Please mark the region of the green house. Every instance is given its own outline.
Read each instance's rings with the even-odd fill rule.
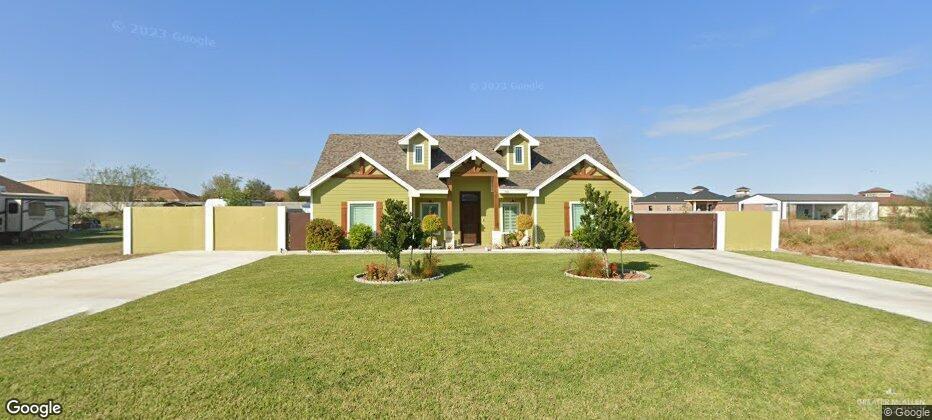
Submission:
[[[431,213],[438,214],[446,225],[445,238],[459,245],[493,245],[499,242],[503,234],[515,231],[515,220],[520,213],[533,216],[532,242],[546,247],[571,234],[580,219],[585,184],[591,184],[597,189],[611,192],[611,197],[630,209],[632,197],[643,196],[640,191],[620,176],[596,139],[589,137],[534,137],[520,129],[508,136],[432,136],[420,128],[406,135],[347,134],[331,134],[322,151],[310,183],[301,190],[301,195],[310,199],[310,217],[331,219],[346,230],[357,223],[367,224],[377,230],[385,199],[393,199],[405,201],[419,218]]]

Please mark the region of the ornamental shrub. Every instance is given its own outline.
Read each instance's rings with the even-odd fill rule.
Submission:
[[[580,244],[577,240],[572,237],[563,237],[557,241],[553,246],[553,248],[560,249],[576,249],[581,248]]]
[[[575,265],[575,274],[586,277],[606,278],[606,265],[604,259],[598,254],[594,252],[589,252],[587,253],[582,253],[577,255],[571,260],[570,265],[571,270]]]
[[[307,223],[306,232],[306,246],[308,251],[320,250],[335,251],[339,249],[344,238],[343,230],[329,219],[314,219]]]
[[[398,271],[396,267],[387,264],[369,263],[366,267],[365,279],[371,281],[386,281],[386,282],[403,280],[398,275]]]
[[[533,228],[533,216],[526,214],[519,214],[516,219],[516,228],[521,231],[524,231]]]
[[[363,224],[356,224],[350,228],[348,236],[348,244],[351,249],[363,249],[368,246],[373,236],[373,232],[370,226]]]

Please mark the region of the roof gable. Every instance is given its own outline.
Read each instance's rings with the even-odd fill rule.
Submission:
[[[432,149],[432,167],[427,170],[406,170],[406,153],[398,147],[399,139],[405,136],[398,134],[331,134],[323,148],[311,179],[313,183],[357,153],[362,152],[417,190],[446,190],[447,186],[439,174],[458,159],[473,150],[482,151],[494,150],[495,146],[502,140],[503,136],[461,136],[433,135],[440,145]],[[597,141],[591,137],[559,137],[537,136],[540,146],[533,148],[529,155],[531,170],[510,172],[507,178],[501,178],[501,190],[532,190],[549,177],[583,155],[588,155],[617,176],[617,171]],[[505,158],[496,152],[482,155],[500,167],[506,167]]]
[[[447,178],[451,176],[453,170],[469,160],[481,160],[490,166],[495,170],[498,177],[509,177],[509,172],[481,153],[474,149],[469,152],[449,165],[442,171],[438,174],[438,178]]]
[[[522,129],[518,129],[518,130],[501,140],[496,146],[494,150],[497,151],[510,145],[512,140],[517,137],[520,136],[528,140],[529,147],[535,147],[540,146],[540,141],[526,133]]]

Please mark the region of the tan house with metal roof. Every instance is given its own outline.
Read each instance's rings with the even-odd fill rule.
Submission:
[[[580,202],[586,184],[591,184],[597,189],[611,192],[611,197],[630,209],[631,198],[643,195],[638,189],[622,178],[597,141],[590,137],[534,137],[520,129],[507,136],[433,136],[419,128],[406,135],[331,134],[322,151],[310,182],[299,194],[309,198],[311,218],[329,218],[345,229],[357,223],[368,224],[377,230],[385,199],[395,199],[405,201],[419,218],[431,213],[438,214],[446,225],[446,238],[460,244],[492,245],[501,242],[501,235],[515,230],[515,220],[519,214],[528,214],[534,217],[533,242],[545,246],[551,245],[562,237],[570,235],[578,223],[582,208]]]

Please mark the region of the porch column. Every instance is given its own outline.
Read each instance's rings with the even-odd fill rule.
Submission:
[[[499,180],[497,174],[493,174],[491,178],[492,197],[494,221],[493,231],[498,230],[500,226],[499,215],[499,209],[500,205],[499,198]]]
[[[453,233],[453,224],[452,226],[453,218],[453,204],[452,199],[453,191],[452,180],[452,176],[447,178],[447,201],[446,205],[447,209],[446,214],[447,230]]]

